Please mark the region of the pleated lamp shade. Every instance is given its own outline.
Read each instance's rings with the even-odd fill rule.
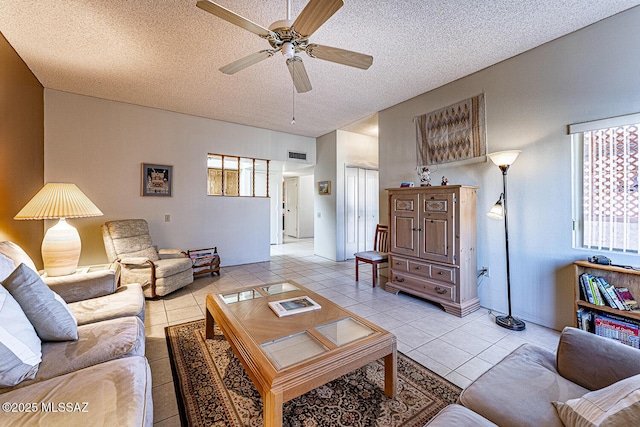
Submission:
[[[17,220],[28,220],[90,217],[104,215],[89,198],[73,183],[47,183],[22,209],[14,218]]]
[[[74,183],[48,183],[30,200],[13,219],[22,220],[60,219],[59,223],[47,230],[42,245],[42,255],[45,270],[48,276],[60,276],[72,274],[76,271],[81,250],[81,243],[79,235],[76,229],[66,222],[65,218],[75,218],[99,216],[104,215]]]

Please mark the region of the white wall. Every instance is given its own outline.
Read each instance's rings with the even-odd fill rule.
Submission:
[[[314,217],[314,253],[319,256],[336,261],[336,193],[335,189],[336,179],[336,151],[337,147],[336,142],[336,136],[337,132],[331,132],[316,139],[316,165],[314,169],[314,177],[315,183],[326,180],[331,181],[331,194],[327,195],[319,195],[314,190],[314,207],[316,214]]]
[[[298,189],[298,228],[299,238],[310,238],[314,237],[314,195],[315,191],[314,176],[312,175],[299,176]]]
[[[373,169],[378,169],[378,139],[371,137],[346,131],[338,130],[317,139],[316,153],[317,159],[315,170],[315,181],[331,180],[331,195],[319,195],[315,191],[315,206],[316,210],[314,251],[316,255],[337,261],[342,261],[346,260],[345,249],[345,199],[344,195],[345,177],[345,167],[354,166]],[[320,218],[316,215],[320,213]]]
[[[567,124],[640,112],[640,57],[637,53],[640,45],[640,6],[557,40],[383,111],[379,115],[380,178],[381,188],[399,186],[400,181],[416,181],[415,132],[412,118],[481,93],[485,93],[488,152],[519,148],[523,152],[508,172],[509,195],[509,241],[511,252],[511,277],[513,314],[526,320],[558,329],[573,323],[572,278],[572,261],[585,258],[593,252],[572,249],[571,175],[570,138],[567,134]],[[491,277],[483,279],[479,291],[482,306],[505,312],[507,309],[503,223],[489,219],[485,214],[498,198],[502,188],[501,172],[490,162],[469,165],[441,167],[432,177],[437,184],[445,174],[451,184],[479,185],[478,212],[478,266],[489,266]],[[609,255],[616,263],[640,265],[638,256]],[[381,190],[381,221],[389,219],[386,192]]]
[[[106,261],[99,225],[108,220],[140,217],[148,220],[154,244],[160,247],[197,248],[217,246],[224,266],[269,260],[270,203],[268,198],[226,197],[207,196],[207,152],[285,161],[289,150],[308,152],[309,165],[315,163],[315,139],[154,109],[45,89],[45,182],[75,182],[105,214],[101,217],[69,220],[79,230],[83,244],[81,265]],[[140,197],[141,163],[173,165],[174,180],[173,197]],[[165,213],[171,215],[171,222],[164,222]]]

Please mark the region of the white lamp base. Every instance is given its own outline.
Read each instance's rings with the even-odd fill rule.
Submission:
[[[77,268],[81,250],[81,242],[79,234],[75,228],[66,222],[65,218],[61,218],[58,224],[48,229],[43,240],[41,251],[45,270],[48,276],[62,276],[75,273]]]

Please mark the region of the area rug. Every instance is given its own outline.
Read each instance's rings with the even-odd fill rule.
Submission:
[[[371,363],[290,401],[283,405],[283,425],[292,427],[333,426],[422,426],[441,409],[455,401],[462,390],[403,354],[398,353],[398,377],[396,398],[392,399],[384,395],[384,365],[382,360]],[[167,340],[182,423],[186,426],[263,426],[261,397],[216,325],[215,338],[207,340],[205,334],[204,320],[166,327]]]

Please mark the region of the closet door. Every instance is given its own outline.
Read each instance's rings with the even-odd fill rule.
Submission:
[[[376,226],[379,222],[379,175],[377,170],[365,170],[365,189],[364,212],[364,230],[365,250],[371,250],[373,249]]]
[[[359,215],[358,198],[358,176],[359,172],[358,168],[348,167],[345,170],[345,255],[346,259],[354,259],[354,253],[359,252]]]
[[[354,259],[353,253],[373,249],[376,225],[379,221],[379,196],[378,171],[353,167],[346,167],[345,172],[345,258]]]

